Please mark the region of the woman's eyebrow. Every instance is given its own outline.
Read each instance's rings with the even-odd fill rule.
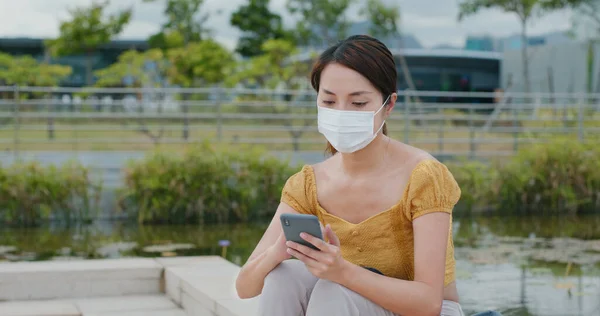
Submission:
[[[357,91],[349,94],[351,96],[356,96],[364,94],[370,94],[374,92],[368,91]],[[323,89],[323,92],[330,95],[335,95],[335,93],[326,89]]]

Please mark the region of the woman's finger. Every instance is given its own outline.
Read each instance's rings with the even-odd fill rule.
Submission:
[[[301,253],[306,256],[318,261],[323,257],[324,253],[320,251],[306,246],[301,244],[289,241],[285,244],[289,247]]]
[[[315,260],[311,258],[292,248],[287,248],[287,253],[296,258],[308,266],[313,266],[317,263],[316,262]]]
[[[328,249],[329,244],[323,240],[306,233],[302,233],[300,234],[301,238],[302,238],[316,247],[320,250],[323,251],[327,251]]]
[[[330,244],[334,245],[338,247],[340,246],[340,242],[339,239],[328,223],[326,226],[326,234]]]

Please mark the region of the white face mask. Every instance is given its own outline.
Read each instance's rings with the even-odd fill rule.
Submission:
[[[375,133],[374,130],[374,121],[375,117],[384,107],[391,96],[391,94],[377,111],[349,111],[339,110],[318,106],[318,130],[339,153],[352,153],[362,149],[372,142],[383,127],[385,120]]]

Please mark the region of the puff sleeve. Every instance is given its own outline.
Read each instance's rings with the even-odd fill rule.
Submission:
[[[288,179],[283,187],[280,201],[288,205],[298,212],[304,214],[314,214],[314,208],[311,202],[312,198],[312,187],[310,184],[311,178],[309,173],[308,166],[304,166],[301,171],[297,172]]]
[[[409,204],[405,211],[407,217],[412,220],[429,213],[438,212],[443,212],[451,214],[454,207],[460,198],[461,194],[460,187],[451,173],[445,165],[435,160],[428,160],[419,164],[413,172],[409,185],[408,192]]]

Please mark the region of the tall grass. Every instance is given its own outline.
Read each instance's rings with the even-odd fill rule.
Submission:
[[[600,211],[600,144],[583,144],[568,140],[556,140],[551,143],[522,149],[513,157],[505,161],[499,161],[489,164],[471,162],[464,164],[448,164],[461,187],[463,194],[461,201],[468,212],[478,207],[487,206],[503,213],[570,214]]]
[[[15,225],[34,226],[47,219],[61,220],[68,224],[74,221],[87,221],[94,217],[99,201],[101,186],[90,179],[88,169],[76,163],[68,163],[61,166],[41,166],[38,162],[15,163],[9,167],[0,167],[0,221]]]
[[[218,150],[207,144],[187,150],[183,155],[173,155],[162,152],[153,153],[144,160],[132,162],[125,171],[125,187],[121,194],[120,205],[122,210],[136,217],[140,223],[189,223],[246,221],[260,219],[273,213],[279,201],[281,188],[287,179],[294,171],[289,162],[273,157],[266,156],[262,152],[250,150],[242,152],[227,150]]]
[[[124,187],[119,189],[117,203],[122,211],[141,223],[219,223],[244,222],[269,219],[275,211],[279,202],[281,190],[288,177],[298,170],[300,166],[291,166],[288,161],[273,157],[260,150],[233,150],[206,144],[191,147],[182,154],[163,151],[153,152],[144,159],[131,162],[124,170]],[[556,140],[552,143],[521,149],[516,156],[500,161],[486,163],[475,161],[455,161],[447,164],[462,189],[462,197],[456,213],[467,213],[482,209],[514,214],[570,214],[600,211],[600,146],[587,145],[571,141]],[[0,169],[0,222],[18,225],[33,226],[47,220],[60,220],[65,222],[84,221],[94,218],[98,205],[101,186],[89,179],[89,171],[81,165],[70,163],[60,166],[42,166],[36,163],[21,163]]]

